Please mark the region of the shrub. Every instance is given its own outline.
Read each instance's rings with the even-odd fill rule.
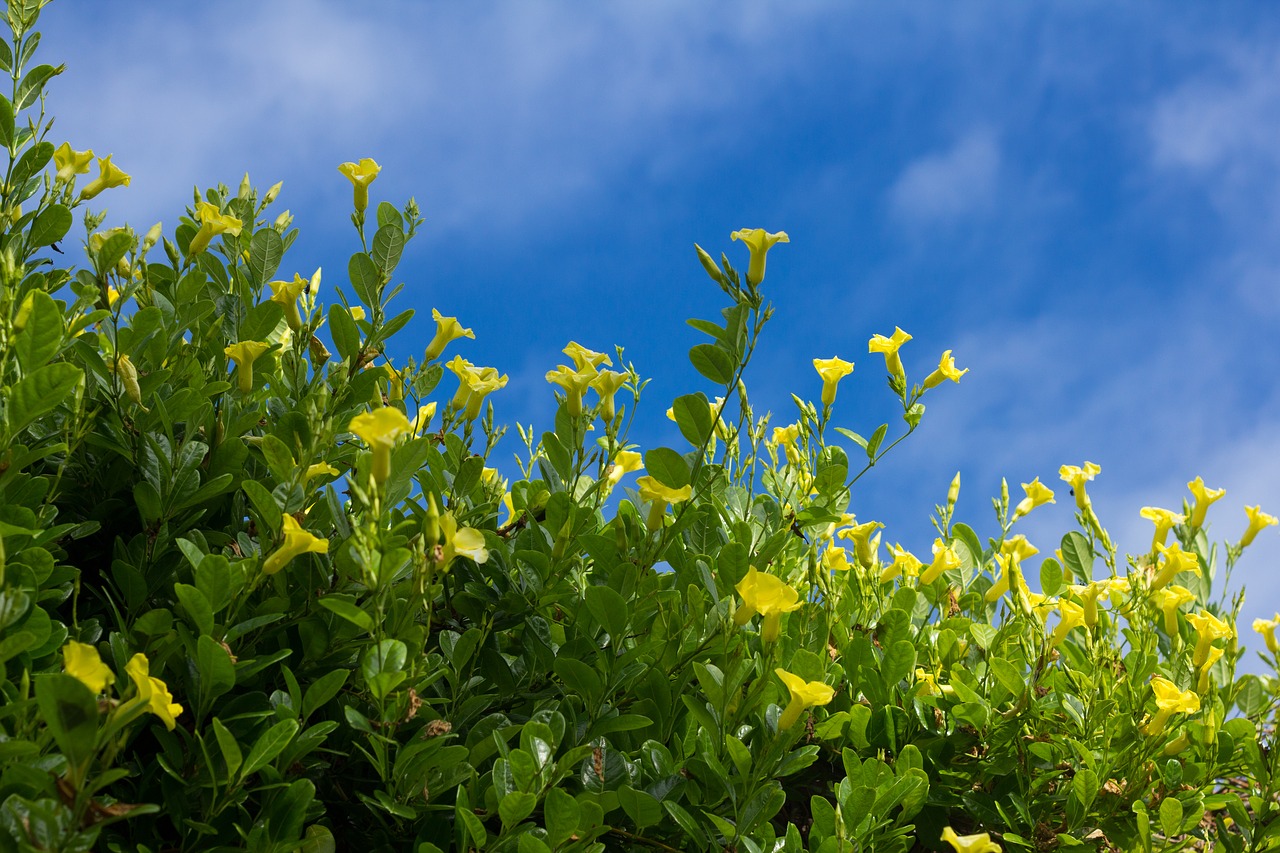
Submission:
[[[677,397],[668,412],[688,446],[640,451],[627,439],[646,382],[626,360],[569,343],[566,363],[547,373],[559,401],[552,430],[521,429],[520,479],[510,483],[487,462],[501,435],[491,399],[508,377],[444,352],[469,329],[440,314],[421,361],[391,362],[413,312],[392,310],[398,259],[422,223],[416,205],[368,201],[379,166],[368,158],[339,169],[352,182],[356,252],[327,305],[319,281],[283,259],[298,232],[269,211],[280,187],[206,190],[172,230],[100,229],[91,201],[130,182],[111,157],[95,158],[50,140],[43,88],[62,68],[34,64],[40,1],[7,4],[12,40],[0,53],[14,86],[0,101],[0,141],[9,156],[0,209],[0,356],[3,450],[0,466],[0,850],[441,850],[544,851],[637,850],[839,851],[1112,849],[1277,848],[1276,678],[1237,675],[1239,596],[1223,599],[1223,581],[1252,536],[1276,520],[1252,507],[1246,538],[1220,549],[1207,538],[1205,510],[1222,495],[1195,479],[1182,512],[1144,508],[1157,529],[1150,547],[1121,558],[1086,493],[1098,466],[1063,466],[1080,522],[1039,565],[1039,593],[1024,580],[1037,549],[1014,528],[1055,493],[1036,479],[1016,503],[1004,488],[985,536],[953,519],[960,479],[934,511],[935,549],[919,558],[882,540],[878,522],[849,514],[857,481],[921,422],[924,398],[963,374],[947,351],[926,379],[911,382],[897,353],[909,335],[874,336],[904,422],[858,434],[837,425],[835,399],[849,362],[817,358],[820,402],[797,398],[798,420],[782,427],[753,412],[742,379],[771,314],[764,285],[766,252],[786,234],[738,230],[751,255],[746,274],[698,249],[700,262],[727,300],[721,318],[689,321],[709,338],[689,352],[710,390]],[[75,210],[82,212],[88,265],[71,265],[70,238]],[[1259,624],[1274,669],[1278,620]],[[437,392],[447,366],[458,382],[452,395]]]

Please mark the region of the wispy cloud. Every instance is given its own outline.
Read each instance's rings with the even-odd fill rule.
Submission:
[[[890,204],[894,215],[912,224],[942,223],[981,215],[989,210],[994,199],[1000,175],[1001,152],[994,134],[986,128],[969,132],[947,150],[926,155],[908,164],[889,191]]]

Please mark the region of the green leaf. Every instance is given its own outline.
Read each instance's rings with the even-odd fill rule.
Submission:
[[[591,666],[579,660],[565,657],[559,657],[554,660],[553,668],[554,672],[564,683],[568,687],[584,698],[590,700],[601,691],[602,685],[598,674]]]
[[[662,819],[663,811],[658,800],[644,791],[638,791],[628,785],[623,785],[618,789],[617,794],[619,803],[628,816],[637,826],[642,829],[655,824]]]
[[[234,665],[226,648],[210,636],[202,634],[197,641],[197,665],[203,689],[205,703],[207,703],[228,692],[235,686],[236,676]]]
[[[697,345],[690,349],[689,356],[690,361],[696,370],[705,377],[715,383],[726,386],[733,380],[735,371],[737,365],[731,355],[723,348],[714,344],[703,343]]]
[[[0,94],[0,147],[8,148],[12,144],[15,126],[14,121],[14,111],[12,103],[4,96]],[[7,51],[7,45],[4,46]]]
[[[509,828],[519,823],[531,814],[537,803],[537,799],[533,794],[521,791],[512,791],[502,798],[498,806],[499,815],[504,828]]]
[[[202,592],[194,586],[177,582],[174,586],[175,594],[181,606],[201,635],[212,635],[214,628],[214,618],[211,604]]]
[[[626,635],[629,619],[627,602],[618,592],[608,586],[588,586],[584,594],[587,608],[595,619],[609,634],[616,646]]]
[[[350,260],[348,270],[350,279],[358,296],[365,305],[371,308],[379,306],[379,294],[382,282],[382,277],[374,262],[368,254],[361,252],[353,255]]]
[[[273,228],[261,228],[254,234],[249,246],[249,266],[255,281],[260,284],[269,280],[278,269],[284,253],[284,245],[280,234]]]
[[[1177,835],[1181,830],[1183,819],[1183,805],[1176,797],[1170,796],[1164,799],[1159,808],[1159,821],[1164,834],[1171,837]]]
[[[236,739],[218,718],[214,717],[211,723],[222,755],[227,766],[228,778],[235,778],[237,772],[243,762],[242,752]]]
[[[872,436],[868,441],[866,451],[869,459],[874,462],[876,459],[876,454],[886,435],[888,426],[887,424],[881,424],[874,432]]]
[[[1092,579],[1092,570],[1094,555],[1086,537],[1078,531],[1072,531],[1064,536],[1061,542],[1061,550],[1065,566],[1076,580],[1082,583],[1089,583]]]
[[[83,373],[80,368],[68,363],[62,362],[44,366],[30,373],[8,389],[5,415],[8,422],[8,434],[11,438],[39,417],[66,401],[74,389],[83,379]]]
[[[298,721],[291,719],[286,719],[277,723],[259,737],[252,748],[241,770],[240,778],[245,779],[264,767],[281,753],[293,739],[300,727]]]
[[[268,534],[268,538],[273,538],[278,534],[282,520],[282,511],[272,495],[263,485],[254,480],[245,479],[241,484],[242,489],[250,499],[260,521]]]
[[[882,663],[881,674],[887,684],[891,685],[895,684],[911,675],[915,667],[916,659],[916,650],[914,644],[908,640],[898,640],[887,650]]]
[[[549,841],[553,848],[558,848],[573,835],[578,827],[581,812],[577,801],[563,789],[556,787],[548,791],[544,803],[544,822]]]
[[[674,489],[679,489],[690,484],[690,473],[689,468],[683,457],[673,449],[661,447],[648,450],[644,455],[645,467],[648,473],[664,485]]]
[[[356,625],[366,631],[372,633],[374,629],[374,624],[371,616],[356,606],[349,598],[334,596],[328,596],[318,600],[319,604],[339,616]]]
[[[60,204],[54,204],[39,213],[31,224],[29,235],[30,245],[34,247],[50,246],[60,240],[68,233],[73,221],[73,216],[68,208]],[[3,124],[3,117],[0,117],[0,124]]]
[[[328,315],[331,335],[340,359],[345,360],[352,360],[360,349],[360,332],[354,320],[347,309],[340,304],[335,303],[330,308]]]
[[[28,374],[45,365],[61,346],[64,332],[62,313],[53,299],[43,291],[32,291],[24,301],[24,307],[28,308],[24,327],[14,338],[14,347],[23,371]]]
[[[709,402],[705,395],[699,393],[677,397],[672,406],[676,422],[683,436],[697,449],[705,445],[713,427]]]
[[[998,682],[1015,697],[1021,696],[1025,690],[1025,682],[1022,670],[1011,662],[1002,658],[990,657],[988,663],[989,669]]]
[[[26,74],[18,85],[16,101],[14,105],[16,111],[20,111],[32,105],[39,97],[47,81],[64,70],[65,66],[60,65],[56,67],[43,64],[32,69]]]
[[[262,437],[260,449],[273,475],[279,482],[283,483],[289,480],[296,465],[295,461],[287,446],[276,436],[269,433]]]
[[[384,278],[388,278],[399,262],[405,243],[405,236],[399,224],[389,224],[379,227],[373,238],[372,251],[373,260],[382,271]]]
[[[974,568],[982,563],[983,549],[975,532],[972,528],[963,523],[957,523],[952,526],[951,531],[954,540],[964,546],[956,551],[962,559],[962,565],[967,568]]]
[[[60,672],[36,677],[36,699],[46,725],[70,764],[79,765],[93,754],[97,734],[99,713],[96,698],[87,686],[72,676]]]
[[[1079,768],[1073,778],[1071,788],[1071,795],[1079,802],[1082,809],[1087,811],[1091,806],[1100,789],[1100,783],[1095,773],[1087,768]]]
[[[1050,557],[1045,559],[1041,566],[1040,573],[1040,578],[1043,595],[1056,596],[1060,594],[1063,588],[1063,575],[1062,566],[1054,559]]]
[[[108,237],[94,256],[95,267],[100,275],[105,275],[116,268],[118,264],[135,245],[135,238],[130,232],[117,232]],[[135,325],[139,319],[135,317]]]
[[[306,690],[302,703],[301,714],[304,721],[335,697],[344,685],[351,671],[345,669],[335,669],[314,681]]]

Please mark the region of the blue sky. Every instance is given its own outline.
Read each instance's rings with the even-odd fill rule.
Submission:
[[[662,413],[675,395],[708,388],[683,359],[700,337],[684,318],[714,316],[724,298],[695,261],[694,241],[745,266],[745,250],[727,236],[741,226],[788,231],[792,242],[772,250],[765,288],[778,309],[747,380],[755,406],[792,420],[791,390],[816,399],[820,385],[810,360],[837,354],[858,364],[839,391],[836,422],[865,434],[894,415],[880,356],[866,354],[866,339],[899,325],[916,337],[902,352],[909,374],[921,378],[949,348],[969,375],[928,395],[923,427],[858,487],[853,510],[888,523],[887,538],[927,548],[927,515],[957,469],[964,479],[959,516],[986,535],[999,480],[1057,482],[1059,465],[1096,461],[1104,470],[1089,492],[1105,524],[1133,551],[1150,541],[1142,505],[1177,507],[1194,475],[1229,492],[1210,514],[1213,534],[1234,540],[1244,527],[1244,503],[1280,510],[1280,21],[1267,4],[1053,3],[627,3],[241,2],[198,4],[59,0],[44,11],[42,58],[70,66],[49,88],[56,137],[106,153],[133,175],[133,186],[100,197],[116,222],[173,227],[195,184],[285,181],[281,200],[303,232],[284,265],[336,285],[356,244],[348,219],[351,191],[336,164],[369,156],[384,166],[371,197],[399,204],[415,195],[427,224],[402,261],[403,305],[421,311],[401,360],[426,344],[433,306],[476,330],[455,352],[510,373],[511,385],[495,397],[499,420],[549,426],[554,403],[544,377],[570,338],[601,351],[619,343],[651,383],[635,435],[645,447],[681,441]],[[1280,610],[1280,532],[1261,534],[1235,575],[1250,589],[1243,622]],[[1060,501],[1022,522],[1046,552],[1074,521],[1064,486]],[[499,458],[518,450],[513,430]]]

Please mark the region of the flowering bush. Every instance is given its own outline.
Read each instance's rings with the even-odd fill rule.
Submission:
[[[339,167],[353,186],[354,252],[345,283],[330,290],[284,257],[297,232],[269,210],[280,190],[210,188],[171,230],[106,229],[87,202],[130,181],[121,167],[92,153],[49,141],[43,88],[62,68],[33,64],[39,1],[7,4],[12,38],[0,53],[13,87],[0,101],[0,139],[9,159],[0,205],[0,432],[0,850],[482,850],[527,852],[608,850],[895,851],[1277,849],[1277,678],[1237,674],[1239,596],[1224,599],[1224,580],[1246,546],[1276,519],[1252,507],[1244,536],[1222,548],[1208,538],[1207,509],[1223,495],[1195,479],[1180,510],[1143,508],[1156,529],[1151,544],[1123,558],[1089,501],[1098,465],[1062,466],[1079,522],[1037,566],[1038,593],[1025,579],[1040,548],[1015,531],[1021,518],[1065,495],[1034,479],[1016,503],[1004,489],[983,534],[953,520],[959,477],[935,510],[933,553],[916,555],[888,541],[855,483],[922,421],[925,397],[962,378],[949,349],[918,383],[904,366],[905,331],[871,337],[903,414],[900,430],[882,424],[861,435],[839,425],[836,396],[853,363],[819,357],[794,422],[780,427],[753,411],[742,379],[768,320],[765,255],[788,235],[747,228],[730,235],[750,249],[747,274],[697,248],[702,267],[727,298],[721,317],[688,321],[709,338],[688,353],[708,387],[674,399],[668,412],[687,444],[641,450],[627,440],[646,382],[625,359],[569,342],[566,361],[546,375],[559,402],[552,430],[521,429],[520,476],[510,481],[487,463],[500,436],[492,401],[508,376],[444,353],[472,331],[440,313],[421,362],[398,355],[412,311],[393,312],[396,263],[421,224],[417,205],[369,201],[380,167],[368,158]],[[71,233],[75,209],[83,212],[87,266],[67,265]],[[1279,619],[1256,623],[1274,670]],[[447,366],[458,387],[438,393]]]

